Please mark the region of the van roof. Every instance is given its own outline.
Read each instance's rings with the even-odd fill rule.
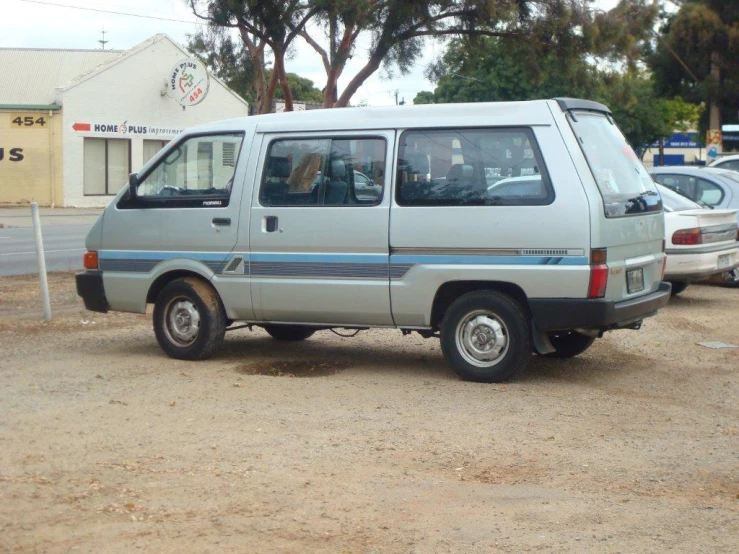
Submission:
[[[295,131],[371,130],[405,127],[447,127],[452,125],[460,127],[472,127],[487,123],[499,126],[535,126],[552,124],[552,114],[550,109],[561,109],[554,100],[535,100],[519,102],[466,103],[378,107],[365,107],[334,109],[321,109],[298,112],[290,112],[260,115],[220,121],[200,126],[193,130],[200,132],[234,130],[256,125],[256,133]]]

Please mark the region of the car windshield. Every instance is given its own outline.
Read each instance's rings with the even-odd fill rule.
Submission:
[[[661,200],[652,179],[631,147],[613,122],[605,114],[581,111],[570,112],[570,122],[583,151],[604,201],[606,217],[619,217],[649,212],[659,212],[662,208]]]
[[[665,186],[657,184],[657,189],[662,198],[665,210],[669,212],[674,212],[697,209],[701,209],[702,206],[694,202],[687,197]]]

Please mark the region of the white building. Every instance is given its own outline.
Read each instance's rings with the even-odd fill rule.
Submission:
[[[248,103],[212,75],[190,97],[182,103],[189,104],[202,98],[201,102],[182,108],[174,91],[173,67],[192,56],[167,36],[161,33],[127,51],[12,49],[0,49],[0,204],[14,204],[35,201],[42,205],[85,206],[105,206],[127,181],[128,174],[138,169],[181,130],[194,125],[217,120],[248,115]]]

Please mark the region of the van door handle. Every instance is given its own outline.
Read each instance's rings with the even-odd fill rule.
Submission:
[[[218,226],[230,226],[231,222],[231,218],[213,218],[212,220],[212,224]]]
[[[278,228],[278,218],[275,216],[264,216],[265,227],[265,231],[270,233],[275,232]]]

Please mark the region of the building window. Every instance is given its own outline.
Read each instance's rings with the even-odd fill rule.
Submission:
[[[127,184],[131,166],[130,145],[130,140],[124,139],[112,139],[84,138],[84,172],[83,189],[84,195],[114,195]]]
[[[168,141],[162,140],[155,140],[147,139],[143,141],[143,164],[145,164],[150,160],[163,148],[168,144]]]

